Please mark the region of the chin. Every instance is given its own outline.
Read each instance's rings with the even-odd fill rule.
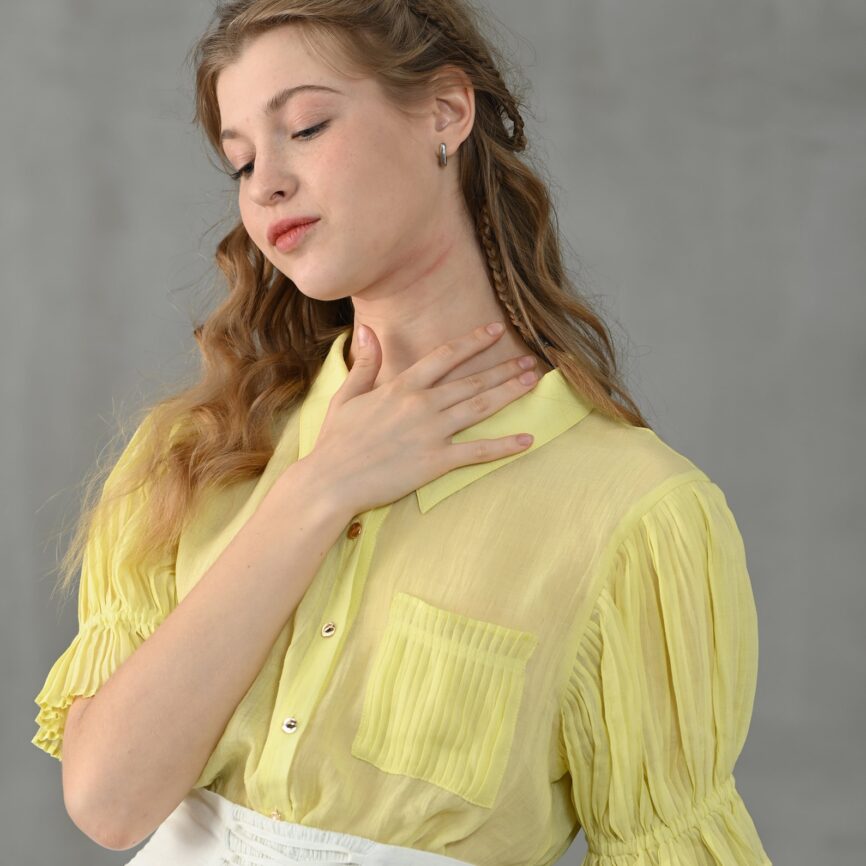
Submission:
[[[325,302],[330,302],[337,301],[350,296],[351,292],[349,290],[341,291],[339,285],[319,279],[309,280],[287,274],[299,291],[309,298]]]

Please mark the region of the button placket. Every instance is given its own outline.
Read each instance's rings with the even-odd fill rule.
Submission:
[[[346,537],[352,540],[356,539],[360,534],[363,526],[361,522],[356,520],[351,523],[347,529],[346,533]],[[336,632],[336,623],[329,621],[323,625],[320,633],[322,637],[329,638],[333,636]]]
[[[359,547],[347,547],[348,561],[340,555],[341,562],[336,566],[344,578],[336,579],[324,612],[336,617],[321,621],[319,632],[321,639],[338,636],[338,627],[354,608],[353,598],[361,593],[369,564],[369,550],[365,555],[361,533],[368,521],[355,519],[345,529],[345,538],[353,541],[359,539]],[[316,704],[308,699],[321,691],[316,672],[324,667],[318,661],[331,658],[338,648],[338,641],[327,645],[310,643],[305,659],[309,662],[292,676],[291,688],[285,683],[280,684],[284,699],[293,695],[301,700],[292,708],[301,713],[301,718],[308,719]],[[281,768],[278,778],[270,779],[268,773],[260,784],[265,789],[270,785],[283,785],[286,769],[292,765],[299,737],[287,738],[269,738],[264,747],[262,761]],[[390,509],[386,507],[371,514],[365,538],[367,543],[373,544],[376,532]],[[280,731],[286,734],[301,733],[299,716],[288,715],[280,723]],[[275,806],[270,814],[273,819],[279,811]],[[282,816],[275,820],[288,820]]]

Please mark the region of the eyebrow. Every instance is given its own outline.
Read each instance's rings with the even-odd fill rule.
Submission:
[[[323,85],[305,84],[283,89],[270,98],[261,112],[267,117],[271,116],[288,102],[292,97],[301,92],[307,91],[328,92],[343,95],[342,91]],[[220,142],[230,139],[243,137],[237,131],[230,129],[223,129],[220,135]]]

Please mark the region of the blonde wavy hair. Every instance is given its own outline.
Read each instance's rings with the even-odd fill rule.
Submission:
[[[396,109],[408,109],[429,94],[430,85],[452,66],[465,72],[475,89],[476,113],[473,129],[456,154],[464,200],[487,261],[491,282],[504,312],[530,348],[560,370],[575,391],[600,413],[631,425],[650,427],[621,380],[616,350],[608,328],[568,276],[563,265],[556,212],[545,181],[522,154],[527,146],[520,97],[514,95],[503,78],[504,58],[484,33],[482,13],[467,0],[239,0],[217,3],[210,25],[191,50],[195,79],[195,117],[227,175],[233,171],[220,146],[220,117],[215,85],[222,70],[236,62],[250,39],[273,27],[296,26],[306,46],[334,70],[375,77]],[[274,452],[279,418],[306,395],[335,337],[355,320],[351,297],[325,302],[306,296],[260,252],[239,220],[218,243],[215,258],[227,288],[225,299],[194,331],[202,361],[201,380],[136,412],[129,422],[137,428],[135,458],[115,467],[103,486],[103,478],[114,461],[113,448],[86,481],[81,516],[60,567],[59,586],[68,591],[82,562],[87,540],[118,498],[134,492],[138,505],[124,526],[124,555],[163,556],[175,548],[194,504],[207,487],[222,487],[261,475]],[[113,442],[128,437],[122,420]]]

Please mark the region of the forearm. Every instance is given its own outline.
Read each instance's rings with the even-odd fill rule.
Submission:
[[[89,704],[76,739],[75,760],[81,767],[81,799],[89,825],[129,848],[153,832],[189,792],[212,753],[236,707],[263,666],[275,640],[304,595],[324,557],[350,517],[312,465],[303,461],[292,465],[280,477],[217,560],[151,636],[115,671]]]

